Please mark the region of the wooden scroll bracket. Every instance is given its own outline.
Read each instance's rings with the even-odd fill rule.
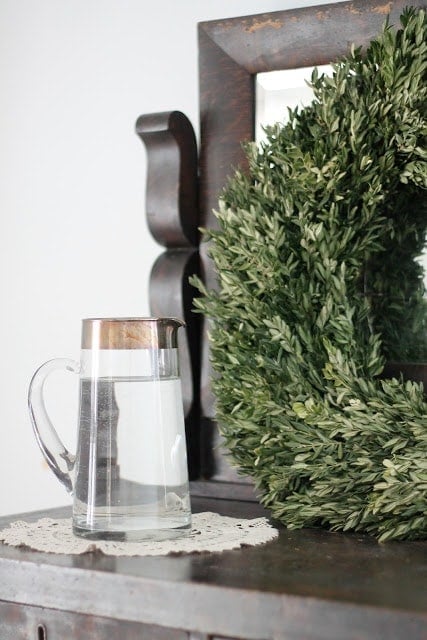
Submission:
[[[185,249],[197,248],[199,243],[199,224],[197,186],[197,170],[198,164],[196,139],[192,125],[186,116],[178,111],[141,115],[136,122],[136,132],[143,142],[147,151],[147,171],[146,210],[149,229],[155,240],[168,249],[176,248]]]
[[[197,165],[197,145],[192,125],[183,113],[178,111],[141,115],[136,122],[136,132],[146,147],[147,157],[146,211],[149,229],[156,241],[166,248],[153,265],[150,276],[149,297],[151,313],[156,316],[177,317],[186,320],[186,329],[179,334],[180,368],[183,394],[190,480],[200,476],[200,431],[199,427],[200,413],[199,391],[200,385],[200,348],[201,320],[198,314],[192,312],[193,298],[198,294],[189,283],[189,276],[201,273],[198,249],[199,231]]]

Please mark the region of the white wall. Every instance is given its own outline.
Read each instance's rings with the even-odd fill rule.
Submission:
[[[196,22],[200,21],[322,3],[315,0],[153,0],[1,0],[0,5],[0,291],[2,310],[0,317],[1,354],[0,383],[0,515],[66,504],[70,500],[43,461],[31,431],[26,405],[27,386],[33,371],[42,362],[54,356],[67,355],[78,359],[81,317],[147,315],[147,279],[153,260],[161,250],[147,232],[144,214],[145,151],[134,133],[134,123],[139,114],[176,109],[183,111],[198,128],[197,41]],[[65,374],[48,384],[49,405],[63,439],[73,449],[77,395],[72,374]]]

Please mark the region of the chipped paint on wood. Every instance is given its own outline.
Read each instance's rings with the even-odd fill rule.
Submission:
[[[372,12],[375,13],[382,15],[387,15],[391,12],[392,6],[392,2],[390,2],[383,5],[379,5],[372,9]]]
[[[320,10],[316,12],[316,18],[320,21],[322,21],[328,18],[328,12],[322,11]]]
[[[268,19],[266,20],[255,20],[252,25],[245,28],[245,31],[252,33],[267,28],[279,29],[283,27],[283,21],[276,19]]]
[[[348,11],[352,14],[355,15],[360,15],[362,14],[362,10],[356,7],[352,4],[351,3],[348,7]]]

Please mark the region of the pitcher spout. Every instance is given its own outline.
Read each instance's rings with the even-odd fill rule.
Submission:
[[[158,348],[177,348],[178,330],[182,327],[186,326],[185,322],[177,318],[164,318],[162,319],[158,319],[160,332],[158,332],[159,338],[159,342],[164,341],[166,346]]]

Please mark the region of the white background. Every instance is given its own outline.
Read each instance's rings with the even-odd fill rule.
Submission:
[[[197,22],[321,3],[315,0],[110,0],[0,0],[0,256],[1,336],[0,403],[0,515],[66,504],[71,501],[44,462],[32,433],[26,406],[27,387],[32,374],[39,364],[55,356],[79,357],[80,319],[91,316],[123,316],[148,314],[147,285],[151,265],[161,249],[149,235],[144,216],[145,150],[134,132],[134,123],[140,114],[178,109],[189,117],[198,133]],[[73,449],[77,395],[72,374],[59,375],[46,387],[52,416],[64,441]]]

